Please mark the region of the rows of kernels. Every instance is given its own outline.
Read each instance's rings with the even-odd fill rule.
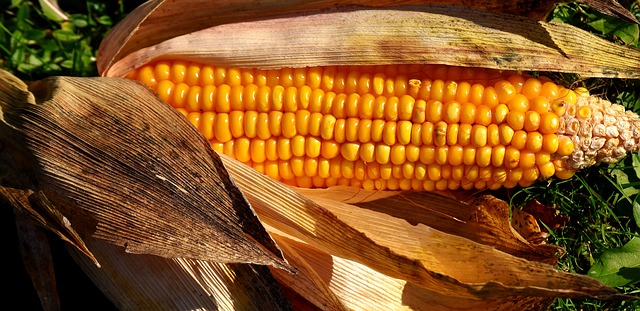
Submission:
[[[398,165],[403,162],[444,165],[462,165],[507,170],[504,186],[512,186],[529,181],[534,176],[549,176],[551,159],[533,161],[531,156],[537,152],[570,152],[572,142],[556,135],[559,125],[559,118],[553,111],[565,107],[557,96],[572,97],[571,92],[544,80],[512,75],[505,79],[493,71],[474,72],[470,69],[440,66],[394,66],[287,68],[279,70],[232,69],[176,62],[158,62],[154,67],[144,67],[133,77],[156,89],[160,96],[184,114],[221,151],[258,166],[269,161],[303,156],[360,161],[369,165]],[[495,188],[497,181],[481,180],[487,186]],[[470,183],[459,183],[459,187],[469,187]],[[262,150],[276,150],[271,153]]]

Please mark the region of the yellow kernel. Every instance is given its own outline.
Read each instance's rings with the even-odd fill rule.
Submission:
[[[405,95],[401,96],[398,102],[398,119],[401,120],[411,120],[414,112],[415,99],[412,97],[408,95]]]
[[[525,118],[525,113],[520,111],[509,111],[509,112],[506,119],[507,123],[512,129],[516,130],[520,130],[524,128]]]
[[[520,150],[517,149],[511,146],[507,146],[505,151],[504,162],[504,166],[511,169],[515,168],[519,166],[520,156]]]
[[[511,146],[519,150],[521,150],[525,148],[528,135],[527,132],[526,132],[522,130],[518,130],[520,131],[515,131],[514,135],[511,141]]]
[[[345,137],[347,141],[354,142],[359,140],[359,127],[360,119],[356,118],[349,118],[346,120],[345,127]]]
[[[397,139],[398,143],[405,145],[409,143],[411,140],[412,128],[412,123],[409,121],[398,121],[396,126],[397,132]]]
[[[210,111],[206,111],[201,114],[200,121],[200,127],[199,127],[203,136],[208,140],[212,140],[214,137],[214,129],[215,113]],[[246,117],[245,115],[245,119],[246,121]]]
[[[476,125],[473,125],[471,135],[471,144],[476,147],[481,147],[487,144],[487,127],[482,125]]]
[[[486,126],[492,123],[492,108],[498,105],[499,104],[497,104],[492,107],[485,105],[481,105],[477,106],[475,123],[477,124]]]
[[[569,137],[562,135],[558,137],[558,149],[556,153],[560,156],[567,156],[572,154],[574,150],[574,145],[573,141]]]
[[[420,162],[427,164],[433,163],[435,160],[435,147],[431,146],[421,146],[420,151]]]
[[[532,152],[538,152],[542,150],[543,145],[544,141],[544,137],[541,133],[537,132],[533,131],[535,132],[528,132],[525,145],[525,149]]]
[[[540,94],[538,95],[546,97],[549,101],[555,100],[557,98],[558,94],[558,87],[555,83],[551,82],[545,82],[541,87]]]
[[[399,116],[398,107],[399,100],[397,96],[392,96],[387,99],[387,102],[385,108],[385,120],[390,121],[395,121],[399,120]]]
[[[557,114],[550,112],[546,112],[548,113],[543,113],[540,117],[540,122],[539,131],[543,134],[553,134],[557,132],[559,127],[559,118]]]
[[[463,157],[462,157],[464,165],[471,165],[475,164],[476,158],[476,148],[472,146],[467,146],[463,147]]]
[[[493,108],[492,114],[493,116],[493,123],[498,124],[500,124],[504,122],[507,118],[509,111],[509,107],[505,104],[499,104]]]
[[[534,153],[529,151],[524,150],[520,152],[519,168],[520,167],[526,169],[531,168],[535,166],[536,159]]]
[[[456,166],[458,166],[462,164],[463,156],[463,147],[459,145],[453,145],[448,148],[448,156],[447,154],[448,163],[455,167]]]
[[[545,97],[541,96],[537,96],[530,100],[530,110],[534,111],[540,114],[542,114],[550,111],[550,104],[549,100]]]
[[[443,109],[443,103],[437,100],[429,100],[426,104],[426,119],[428,122],[435,123],[441,120],[442,119]]]
[[[500,130],[498,125],[494,124],[490,124],[487,128],[487,144],[491,146],[494,146],[500,144]]]
[[[480,167],[486,167],[490,165],[492,160],[491,155],[492,151],[492,147],[488,146],[484,146],[476,149],[476,164]]]
[[[552,101],[550,107],[552,112],[558,116],[562,116],[566,113],[567,109],[567,104],[569,104],[565,101],[560,99],[555,99],[557,100]]]
[[[504,145],[508,145],[512,143],[511,142],[515,133],[514,129],[512,128],[507,124],[500,124],[499,127],[499,131],[500,143]]]
[[[523,172],[522,180],[520,181],[534,182],[541,176],[537,167],[532,167],[530,168],[524,169]]]
[[[174,87],[173,89],[172,96],[170,99],[169,103],[171,103],[174,108],[183,108],[186,101],[189,88],[188,84],[182,83],[177,83]]]
[[[230,128],[231,133],[234,138],[237,138],[245,136],[244,129],[244,112],[240,111],[233,111],[229,113],[229,117],[231,121]]]
[[[178,60],[177,60],[172,63],[171,68],[171,74],[170,78],[175,84],[182,83],[184,82],[188,64],[189,63],[184,61]]]
[[[301,135],[297,135],[293,137],[292,137],[290,142],[291,146],[291,150],[294,157],[301,157],[305,155],[306,149],[305,137]]]
[[[542,151],[546,152],[551,154],[556,153],[559,147],[559,140],[557,135],[555,134],[544,134],[543,137]]]
[[[375,155],[376,161],[380,164],[385,164],[389,162],[391,148],[389,145],[385,144],[377,144],[375,147]]]
[[[291,147],[291,143],[290,139],[286,138],[278,138],[276,143],[276,147],[278,156],[279,159],[284,160],[288,160],[293,156]]]
[[[402,164],[407,161],[406,156],[406,150],[404,145],[396,144],[391,147],[391,149],[390,160],[392,164],[398,165]]]
[[[172,102],[171,99],[173,96],[173,92],[175,88],[175,84],[172,82],[168,80],[163,80],[158,83],[156,91],[161,99],[176,108]]]
[[[583,87],[578,87],[574,89],[574,93],[575,92],[577,96],[589,96],[589,90],[587,88]]]
[[[281,124],[283,113],[280,111],[272,111],[268,113],[268,124],[271,135],[276,136],[280,136],[282,131],[282,124]]]
[[[505,80],[501,80],[496,83],[494,87],[497,95],[499,103],[501,103],[505,104],[515,97],[516,93],[516,89],[515,88],[509,81]]]
[[[278,160],[277,145],[277,139],[273,137],[271,137],[265,141],[265,150],[267,161],[273,161]]]
[[[530,105],[529,101],[525,95],[519,94],[515,94],[507,103],[507,105],[510,111],[517,111],[526,112],[530,109]]]
[[[316,137],[311,136],[306,138],[305,143],[305,152],[307,156],[312,157],[317,157],[320,155],[321,147],[321,140]]]
[[[230,130],[230,126],[229,115],[226,113],[219,113],[215,115],[214,126],[214,135],[217,140],[224,143],[232,139],[232,135]]]
[[[503,166],[504,162],[504,159],[506,151],[506,147],[503,145],[498,145],[493,147],[491,155],[491,164],[495,167],[499,167]]]
[[[461,107],[460,114],[460,123],[467,124],[473,124],[475,121],[476,109],[476,105],[472,103],[466,102],[468,103],[464,103]]]
[[[472,84],[470,92],[469,101],[477,106],[483,104],[484,90],[484,86],[480,84]]]
[[[397,123],[393,121],[390,121],[385,123],[383,130],[382,137],[382,141],[386,144],[390,146],[396,143],[396,137]]]
[[[490,86],[484,89],[483,96],[482,104],[490,108],[497,106],[500,102],[497,91],[494,87]]]
[[[528,78],[524,83],[522,87],[521,93],[525,96],[530,100],[531,100],[539,95],[542,88],[542,84],[539,79],[533,78]]]
[[[470,124],[460,124],[458,128],[458,136],[457,143],[463,146],[465,146],[471,143],[471,134],[473,126]]]
[[[540,165],[538,165],[539,174],[541,179],[547,179],[552,177],[555,173],[555,167],[553,163],[551,162],[547,162],[547,163]]]
[[[447,128],[446,139],[446,145],[450,145],[449,146],[457,144],[457,142],[459,134],[459,124],[449,124]]]
[[[360,152],[360,144],[358,143],[342,143],[340,149],[340,153],[346,160],[351,161],[355,161],[359,158]]]
[[[266,154],[265,141],[261,139],[252,139],[250,145],[250,150],[251,160],[255,163],[260,163],[265,161],[266,159]]]
[[[443,121],[449,124],[457,123],[460,122],[460,113],[461,107],[460,103],[459,103],[455,101],[448,101],[443,107],[443,113],[442,117]]]
[[[361,160],[368,163],[370,162],[374,162],[375,160],[375,144],[371,143],[365,143],[360,145],[360,152],[359,156]]]

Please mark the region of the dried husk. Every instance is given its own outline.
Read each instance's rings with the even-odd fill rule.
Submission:
[[[71,251],[73,257],[87,275],[96,285],[114,304],[120,310],[284,310],[292,310],[270,271],[265,266],[248,264],[228,264],[184,258],[166,258],[150,255],[126,253],[123,248],[101,240],[90,238],[86,242],[103,266],[97,269],[87,258],[77,251]]]
[[[219,17],[195,30],[196,21],[190,27],[170,24],[177,29],[161,35],[152,34],[151,24],[160,28],[169,12],[174,20],[178,13],[160,3],[156,9],[150,4],[121,26],[115,28],[112,36],[103,42],[99,60],[99,69],[102,75],[119,77],[152,60],[164,58],[178,58],[232,67],[278,68],[329,65],[354,65],[404,63],[424,63],[515,70],[572,72],[588,77],[640,78],[640,50],[615,44],[567,24],[539,21],[513,15],[460,6],[417,5],[389,7],[383,2],[380,9],[348,6],[322,10],[293,5],[288,15],[274,15],[278,10],[264,12],[271,7],[257,5],[253,7],[236,6],[223,2],[218,5],[204,5],[215,8]],[[243,9],[227,16],[222,11]]]
[[[167,257],[183,257],[224,262],[239,262],[269,264],[288,269],[276,245],[261,225],[253,210],[226,173],[218,157],[197,130],[185,123],[181,115],[138,83],[123,79],[58,77],[35,82],[29,88],[4,71],[0,73],[1,142],[5,147],[2,152],[13,156],[22,166],[6,168],[0,179],[3,192],[24,194],[16,208],[21,211],[34,210],[46,219],[35,218],[40,223],[55,228],[58,223],[48,222],[46,217],[53,212],[61,214],[62,222],[75,229],[82,238],[91,236],[125,247],[127,252],[152,254]],[[21,176],[28,178],[17,185],[12,177]],[[16,96],[11,94],[36,94],[29,96]]]
[[[329,255],[356,262],[392,278],[400,279],[443,296],[475,300],[493,300],[515,295],[550,297],[588,297],[611,298],[617,296],[617,291],[607,287],[596,280],[585,276],[558,271],[552,265],[544,263],[541,255],[545,250],[530,250],[529,254],[543,262],[531,261],[496,250],[488,240],[486,245],[456,235],[457,231],[475,221],[476,217],[483,218],[481,213],[473,212],[461,223],[451,216],[445,230],[438,230],[409,218],[401,218],[365,208],[367,203],[360,208],[328,198],[304,196],[292,189],[261,174],[234,159],[221,155],[226,167],[263,221],[272,235],[285,237],[305,244]],[[491,227],[508,226],[508,217],[500,219],[498,215],[504,215],[506,205],[495,204],[491,199],[481,198],[474,203],[487,215],[492,215],[493,224],[485,219],[480,221],[476,227],[489,231],[496,237],[504,234]],[[444,200],[451,210],[464,214],[473,209],[459,202]],[[428,214],[423,206],[405,203],[396,205],[395,209],[420,211],[424,214]],[[437,207],[444,197],[432,197],[421,202],[426,207]],[[297,251],[300,257],[295,260],[310,260],[303,251]],[[343,284],[341,291],[350,292],[353,288]],[[319,270],[318,275],[325,279],[333,279]],[[499,236],[498,240],[510,240]]]

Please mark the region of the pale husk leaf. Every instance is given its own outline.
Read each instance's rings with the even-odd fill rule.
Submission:
[[[272,270],[278,279],[292,287],[306,298],[315,302],[315,305],[323,309],[336,310],[487,310],[545,310],[555,298],[548,297],[537,297],[517,296],[500,299],[489,299],[481,300],[458,298],[443,295],[439,292],[426,289],[404,280],[390,277],[359,263],[326,253],[303,242],[288,238],[277,234],[272,234],[285,253],[288,260],[300,267],[303,263],[306,269],[302,269],[295,275],[283,273],[276,270]],[[329,296],[325,296],[325,291],[309,291],[308,288],[327,288],[331,291]],[[340,305],[329,304],[331,296],[339,299]]]
[[[537,21],[517,16],[461,7],[435,6],[422,5],[379,9],[348,8],[261,20],[223,24],[169,39],[149,47],[130,52],[117,62],[103,69],[102,75],[119,77],[152,60],[165,58],[190,60],[230,67],[254,67],[266,69],[272,68],[332,65],[356,65],[422,63],[515,70],[548,71],[576,73],[586,77],[640,78],[640,50],[618,45],[567,24]]]
[[[170,259],[156,256],[126,253],[123,248],[97,239],[89,238],[87,243],[104,267],[97,268],[78,252],[70,249],[72,256],[84,271],[96,285],[114,304],[120,310],[287,310],[291,309],[277,282],[265,266],[246,264],[226,264],[181,258]]]
[[[310,199],[231,158],[221,155],[226,167],[264,222],[274,234],[285,234],[329,254],[354,261],[394,278],[402,279],[445,296],[469,299],[494,299],[508,295],[556,296],[577,297],[599,296],[605,298],[615,296],[616,291],[591,278],[555,270],[553,266],[516,257],[468,239],[434,229],[422,224],[412,224],[410,219],[403,219],[325,198]],[[398,210],[422,208],[407,204],[393,206]],[[530,270],[530,275],[518,276],[521,272]]]
[[[319,0],[310,1],[304,0],[221,0],[217,1],[203,0],[193,0],[171,1],[157,0],[147,2],[132,12],[108,34],[99,49],[99,57],[97,63],[99,71],[104,72],[116,62],[128,54],[140,49],[154,45],[171,38],[221,24],[252,21],[284,15],[303,14],[309,11],[340,8],[350,6],[373,7],[382,7],[428,3],[432,5],[443,5],[473,7],[490,11],[516,14],[540,19],[545,17],[558,1],[554,0],[533,1],[523,0],[511,0],[507,1],[493,0],[480,0],[476,1],[460,0],[432,0],[428,1],[414,0],[341,0],[337,1]]]

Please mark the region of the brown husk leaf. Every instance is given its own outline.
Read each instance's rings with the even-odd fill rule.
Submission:
[[[12,194],[7,198],[19,211],[25,211],[39,223],[52,229],[87,253],[81,239],[91,236],[124,247],[127,252],[150,254],[171,258],[183,257],[229,263],[238,262],[274,265],[281,268],[289,269],[275,243],[264,229],[251,207],[225,171],[218,157],[209,144],[182,116],[140,84],[126,79],[55,77],[33,83],[29,88],[6,72],[0,71],[0,144],[5,145],[1,156],[21,165],[2,171],[0,188],[3,195]]]

